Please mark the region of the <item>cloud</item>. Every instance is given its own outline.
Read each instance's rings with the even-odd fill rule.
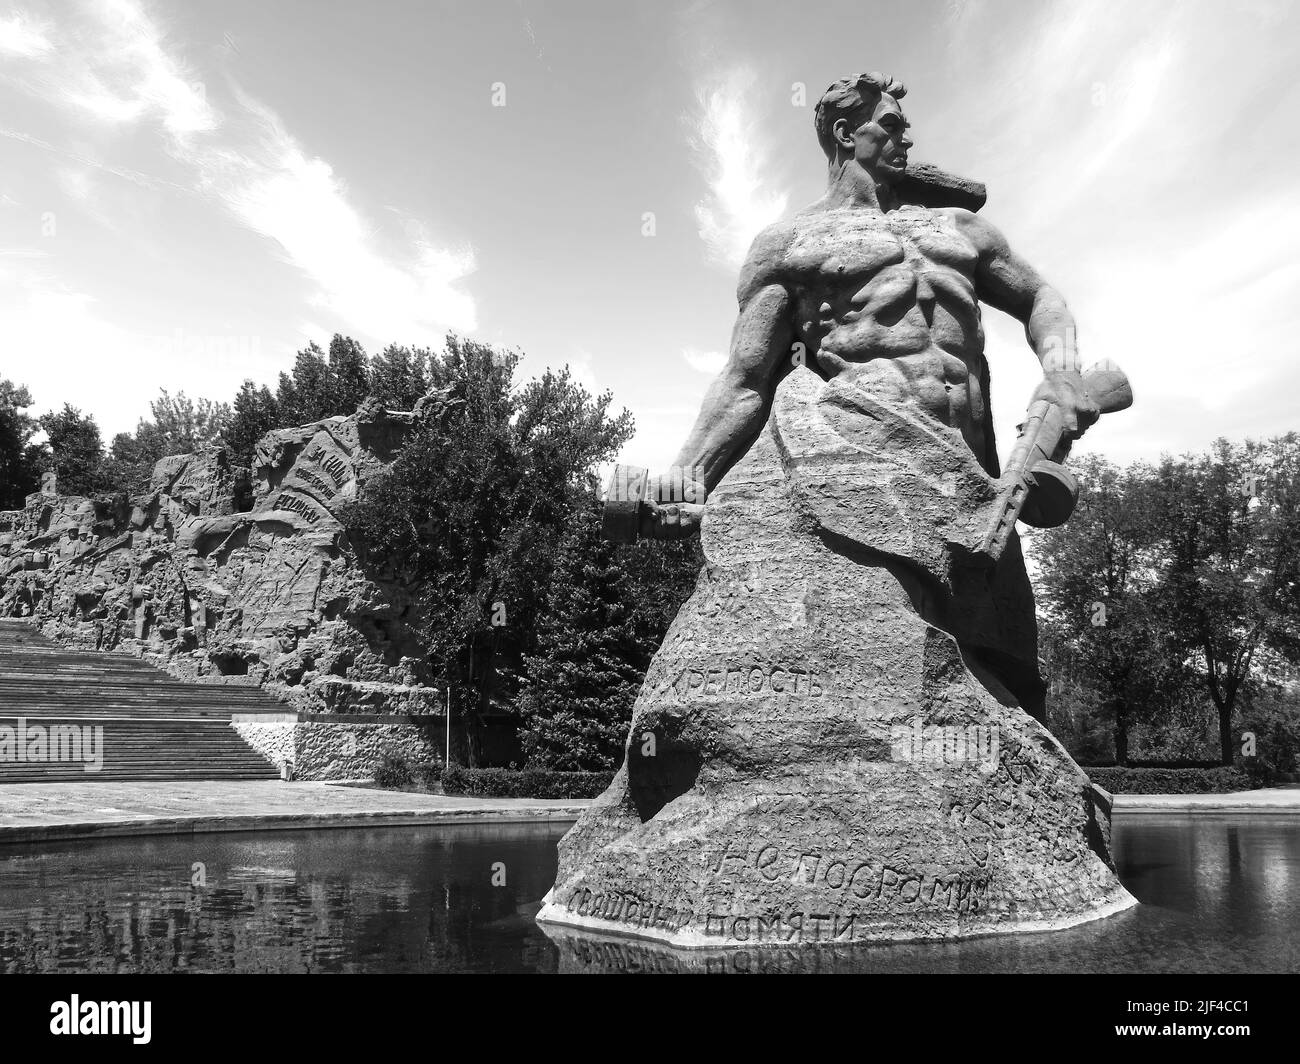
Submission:
[[[259,120],[261,144],[256,151],[189,149],[183,152],[200,177],[204,188],[250,229],[277,242],[287,260],[306,272],[319,286],[313,306],[331,312],[371,337],[417,337],[440,325],[469,331],[477,325],[473,299],[455,286],[475,268],[471,250],[447,250],[435,246],[413,226],[407,226],[409,249],[405,263],[393,262],[372,244],[369,224],[348,201],[344,185],[325,160],[306,154],[272,112],[245,98],[245,107]]]
[[[782,216],[788,206],[789,193],[771,188],[761,176],[770,169],[771,151],[752,110],[758,80],[753,68],[739,64],[719,76],[706,79],[697,86],[697,108],[690,117],[692,140],[696,160],[708,183],[709,195],[694,206],[700,235],[707,248],[710,260],[732,270],[738,268],[756,234]]]
[[[8,55],[29,58],[42,55],[50,51],[52,47],[42,28],[31,22],[24,13],[16,13],[6,19],[0,20],[0,52]]]
[[[326,160],[313,155],[291,135],[274,111],[231,86],[232,104],[224,111],[209,99],[208,86],[175,55],[162,29],[132,0],[105,0],[92,8],[91,24],[71,27],[68,46],[44,53],[28,42],[28,53],[43,56],[13,80],[30,95],[53,103],[78,122],[91,124],[102,134],[154,128],[166,162],[180,166],[187,179],[184,185],[83,158],[77,160],[149,187],[194,189],[243,227],[273,242],[282,260],[298,269],[314,286],[308,302],[315,316],[333,315],[341,327],[373,341],[433,336],[450,327],[468,332],[476,327],[475,302],[459,285],[474,269],[473,249],[437,247],[420,229],[397,246],[379,243],[372,225],[351,201],[344,182]],[[73,159],[75,154],[20,133],[1,131]],[[10,37],[0,31],[0,48],[9,40],[44,40],[5,27]]]
[[[497,350],[515,350],[522,356],[513,374],[516,388],[533,379],[542,377],[548,370],[558,374],[567,366],[572,380],[593,396],[599,395],[603,389],[595,368],[595,360],[592,352],[582,347],[572,348],[562,360],[526,350],[520,351],[509,343],[505,337],[497,335],[490,341]],[[616,399],[614,404],[615,412],[619,409],[620,405]]]
[[[691,347],[687,347],[681,353],[684,360],[693,370],[704,374],[715,375],[721,372],[726,363],[727,356],[724,352],[710,351],[704,351]]]
[[[1285,178],[1296,152],[1294,57],[1277,24],[1286,9],[1271,3],[1221,13],[1175,5],[1122,13],[1097,0],[1026,8],[1010,35],[1004,8],[980,2],[954,5],[944,79],[971,90],[944,98],[925,125],[944,127],[932,158],[947,157],[989,183],[988,219],[1006,233],[1013,247],[1060,288],[1077,317],[1083,361],[1113,357],[1129,375],[1136,395],[1133,410],[1103,418],[1082,444],[1121,460],[1206,448],[1215,436],[1267,435],[1294,427],[1294,402],[1288,410],[1300,269],[1293,250],[1300,239],[1300,203]],[[1000,448],[1005,455],[1039,372],[1017,323],[993,313],[985,316]],[[1214,88],[1224,71],[1230,72],[1231,92]]]
[[[261,374],[262,363],[255,337],[251,344],[205,342],[235,338],[142,335],[108,320],[101,311],[101,302],[92,294],[69,286],[36,261],[8,266],[0,257],[0,301],[5,309],[6,345],[20,357],[2,374],[30,387],[38,412],[68,403],[96,414],[106,444],[118,432],[134,430],[137,418],[148,414],[149,389],[175,379],[176,358],[184,354],[185,343],[203,342],[203,357],[189,359],[186,390],[193,394],[220,395],[230,390],[230,381]]]
[[[76,162],[83,166],[107,173],[152,191],[166,191],[189,196],[194,191],[190,187],[154,177],[129,168],[108,164],[82,153],[59,147],[49,142],[20,131],[0,128],[0,136],[38,148],[50,154]]]
[[[648,468],[655,474],[662,472],[675,462],[699,412],[697,405],[643,405],[633,402],[628,404],[634,415],[636,428],[635,435],[624,450],[624,461]]]

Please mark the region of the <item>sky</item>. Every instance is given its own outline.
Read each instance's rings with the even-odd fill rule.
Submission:
[[[341,331],[375,352],[390,342],[438,346],[448,329],[523,352],[525,375],[568,364],[581,382],[633,411],[638,429],[622,460],[661,469],[673,459],[725,354],[734,317],[737,268],[755,232],[821,195],[826,167],[813,131],[813,105],[833,79],[869,69],[905,80],[914,157],[987,184],[985,216],[1065,297],[1075,315],[1084,364],[1109,358],[1127,370],[1137,396],[1133,409],[1105,417],[1078,446],[1125,462],[1298,429],[1293,368],[1300,331],[1300,16],[1286,0],[1215,2],[977,0],[636,3],[605,0],[275,0],[98,0],[0,5],[0,376],[30,387],[37,413],[69,403],[94,414],[106,438],[134,427],[160,389],[228,400],[245,377],[272,385],[301,347]],[[1017,322],[986,310],[994,414],[1004,458],[1040,370]]]

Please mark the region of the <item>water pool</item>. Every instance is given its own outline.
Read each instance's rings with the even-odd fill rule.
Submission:
[[[553,942],[531,919],[556,870],[555,845],[567,826],[550,824],[318,830],[116,839],[0,847],[0,972],[456,972],[782,968],[888,972],[1300,972],[1300,817],[1132,816],[1115,822],[1114,851],[1121,878],[1143,905],[1109,919],[1050,934],[996,936],[953,944],[867,945],[801,953],[752,950],[713,958],[670,952],[648,944],[563,935]]]

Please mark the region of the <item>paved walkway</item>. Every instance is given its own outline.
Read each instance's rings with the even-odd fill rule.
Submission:
[[[258,781],[158,782],[104,782],[98,783],[46,783],[0,784],[0,844],[120,835],[173,834],[241,830],[467,823],[562,822],[574,820],[588,803],[582,800],[492,799],[442,796],[304,782]]]
[[[46,783],[0,784],[0,844],[121,835],[178,834],[241,830],[471,823],[566,822],[575,819],[589,803],[583,800],[491,799],[441,796],[305,782],[257,781],[170,782],[103,782],[91,783]],[[1119,818],[1139,814],[1300,814],[1300,787],[1220,794],[1114,796],[1114,812]]]
[[[1123,794],[1115,795],[1113,809],[1116,816],[1152,813],[1217,813],[1226,814],[1249,813],[1300,815],[1300,788],[1276,788],[1219,794],[1165,794],[1159,795]]]

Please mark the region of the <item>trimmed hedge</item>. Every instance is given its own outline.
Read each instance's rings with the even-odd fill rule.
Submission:
[[[1237,767],[1219,766],[1210,768],[1102,767],[1084,767],[1084,770],[1097,785],[1115,794],[1170,794],[1225,793],[1252,789],[1255,785],[1248,773]]]
[[[612,772],[555,771],[536,769],[515,770],[496,768],[475,769],[452,765],[441,776],[444,794],[466,796],[565,799],[595,798],[608,787],[614,776]]]

